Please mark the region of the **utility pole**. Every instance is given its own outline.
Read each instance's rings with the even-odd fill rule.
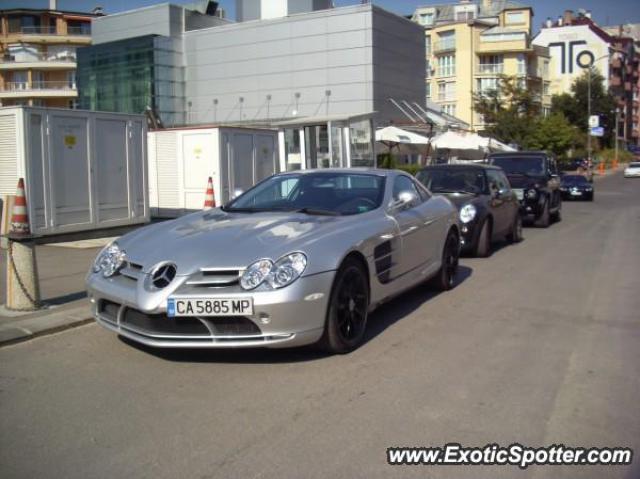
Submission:
[[[615,163],[617,166],[619,159],[619,148],[618,144],[619,126],[619,109],[620,108],[616,107],[615,112],[615,132],[614,136],[615,146]]]
[[[591,165],[592,163],[592,157],[591,134],[591,128],[589,124],[589,120],[591,117],[591,92],[592,72],[592,68],[591,64],[588,68],[588,107],[587,120],[588,118],[587,125],[587,139],[588,143],[587,147],[588,155],[588,164]]]

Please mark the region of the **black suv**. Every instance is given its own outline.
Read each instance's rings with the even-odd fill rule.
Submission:
[[[491,165],[501,167],[506,174],[514,191],[519,199],[525,219],[535,222],[536,226],[548,227],[552,220],[556,221],[560,220],[562,202],[559,179],[556,161],[553,157],[544,152],[534,151],[525,151],[521,152],[499,153],[490,155],[488,160]]]

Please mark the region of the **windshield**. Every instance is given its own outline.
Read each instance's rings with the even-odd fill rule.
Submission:
[[[589,184],[589,183],[585,177],[580,175],[567,175],[562,178],[562,183],[567,184],[573,184],[577,185],[582,184]]]
[[[545,174],[544,168],[545,164],[543,157],[526,157],[498,157],[491,159],[490,164],[501,167],[506,174],[520,174],[532,176],[541,176]]]
[[[480,170],[476,169],[467,169],[469,170],[454,168],[449,169],[429,169],[418,172],[417,179],[430,190],[434,192],[446,193],[451,192],[463,192],[477,194],[483,193],[486,189],[484,173]]]
[[[364,213],[378,208],[383,201],[384,193],[385,177],[372,174],[350,173],[326,173],[293,174],[276,175],[262,182],[225,206],[223,211],[249,212],[272,211],[296,211],[310,214],[351,215]]]
[[[629,166],[631,168],[640,168],[640,163],[630,163]]]

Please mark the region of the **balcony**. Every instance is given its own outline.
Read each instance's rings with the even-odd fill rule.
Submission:
[[[23,82],[6,82],[3,88],[0,88],[0,98],[4,99],[15,98],[72,98],[77,96],[77,91],[75,83],[64,81],[35,81],[31,83]]]
[[[478,64],[477,75],[501,75],[504,71],[504,63],[497,63],[495,64]]]
[[[64,31],[60,31],[53,26],[28,26],[30,27],[11,28],[8,32],[4,40],[8,43],[30,42],[47,43],[67,43],[85,45],[91,44],[91,29],[86,27],[78,27],[68,26]]]
[[[39,70],[55,70],[76,69],[76,58],[74,54],[62,55],[40,54],[30,54],[28,55],[19,55],[14,57],[7,55],[4,57],[0,58],[0,70],[23,70],[35,68]]]
[[[456,47],[455,39],[447,39],[433,43],[433,53],[437,55],[438,54],[455,51]]]

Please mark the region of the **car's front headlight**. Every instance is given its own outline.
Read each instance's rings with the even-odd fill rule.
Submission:
[[[474,219],[477,213],[475,206],[471,204],[467,204],[461,208],[459,215],[460,221],[464,223],[468,223]]]
[[[252,290],[264,283],[268,284],[272,289],[278,289],[286,286],[292,283],[302,275],[307,265],[307,258],[303,253],[295,252],[282,257],[275,262],[269,259],[261,259],[250,265],[243,274],[240,280],[241,287],[246,290]]]
[[[254,289],[264,282],[268,278],[274,263],[268,259],[261,259],[250,265],[245,271],[240,280],[241,288],[248,290]]]
[[[113,243],[106,246],[99,254],[94,262],[92,269],[94,273],[99,273],[101,272],[104,277],[112,277],[122,266],[126,259],[126,252],[119,247],[117,243]]]
[[[536,198],[538,194],[536,190],[534,189],[528,189],[526,193],[527,198],[531,199],[535,199]]]

